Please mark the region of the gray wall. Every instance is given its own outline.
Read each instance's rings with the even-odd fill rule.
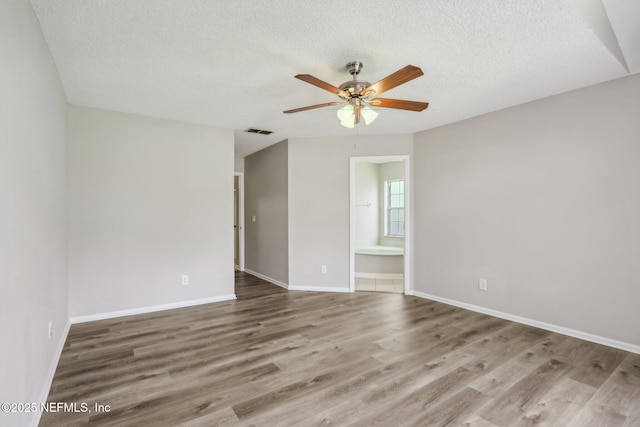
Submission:
[[[357,162],[355,165],[355,199],[354,216],[355,226],[355,246],[365,246],[378,244],[380,237],[380,219],[383,208],[380,205],[380,190],[379,163]]]
[[[329,288],[349,289],[349,244],[350,234],[349,189],[350,157],[358,156],[411,155],[413,143],[412,135],[380,135],[374,136],[329,137],[325,138],[289,138],[289,284],[294,287]],[[327,265],[327,273],[321,273],[321,265]]]
[[[244,172],[244,158],[242,157],[235,156],[234,161],[234,172]]]
[[[245,170],[245,268],[283,284],[289,284],[288,233],[288,141],[283,141],[246,157],[244,162]],[[252,221],[252,216],[256,216],[256,222]]]
[[[415,138],[414,174],[415,178],[415,290],[421,292],[499,311],[633,344],[640,345],[640,285],[640,75],[625,78],[519,106],[417,134]],[[488,279],[488,292],[478,291],[478,278]]]
[[[69,112],[69,265],[70,311],[72,317],[135,309],[173,303],[234,295],[233,262],[233,131],[205,126],[72,106]],[[181,274],[189,274],[189,286],[180,286]]]
[[[0,402],[37,402],[46,397],[49,377],[53,373],[68,321],[66,263],[66,180],[65,176],[66,154],[66,101],[56,70],[44,41],[38,21],[29,2],[22,0],[3,0],[0,4],[0,105],[0,289],[0,334],[2,345],[0,356]],[[0,426],[28,425],[33,419],[33,413],[15,414],[0,412]],[[53,321],[53,337],[48,339],[48,321]]]

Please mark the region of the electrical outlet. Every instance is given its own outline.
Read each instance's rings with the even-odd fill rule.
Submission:
[[[325,265],[321,265],[321,273],[326,274],[327,272],[327,266]]]
[[[478,285],[480,290],[482,290],[486,291],[487,289],[487,280],[485,279],[479,279]]]
[[[51,319],[48,323],[48,338],[51,339],[52,337],[52,323]]]
[[[184,285],[188,285],[189,283],[189,279],[188,275],[182,275],[181,278],[181,284]]]

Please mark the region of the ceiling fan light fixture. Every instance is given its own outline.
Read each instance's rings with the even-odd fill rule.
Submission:
[[[378,116],[379,114],[368,106],[364,106],[361,110],[361,114],[366,124],[368,125],[374,121]]]
[[[378,117],[378,113],[372,109],[368,106],[361,106],[356,109],[352,103],[348,103],[341,108],[337,111],[337,116],[339,119],[342,126],[349,128],[353,128],[357,123],[356,119],[355,114],[361,114],[361,116],[364,120],[367,125],[371,123]]]
[[[354,119],[355,111],[354,106],[348,103],[337,111],[337,116],[340,121],[341,125],[348,128],[354,128]]]
[[[340,124],[344,127],[351,129],[353,129],[355,126],[355,124],[353,120],[346,120],[344,121],[340,121]]]

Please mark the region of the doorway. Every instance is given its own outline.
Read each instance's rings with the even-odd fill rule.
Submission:
[[[244,271],[245,268],[244,263],[244,173],[240,172],[235,172],[234,175],[234,254],[234,269],[240,271]]]
[[[408,293],[410,288],[411,267],[410,184],[409,155],[404,155],[392,156],[354,157],[350,158],[350,291],[368,291]]]

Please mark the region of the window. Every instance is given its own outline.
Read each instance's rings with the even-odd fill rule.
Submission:
[[[393,180],[391,181],[385,181],[385,213],[386,217],[385,222],[385,235],[390,236],[403,237],[405,232],[404,231],[404,180]]]

